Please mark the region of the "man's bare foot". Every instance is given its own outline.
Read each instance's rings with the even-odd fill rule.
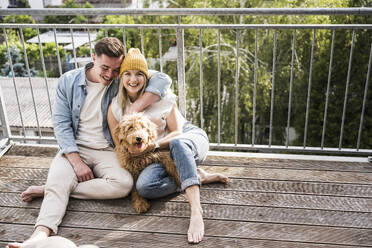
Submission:
[[[27,245],[33,243],[47,238],[51,234],[51,230],[48,228],[44,226],[37,226],[29,239],[22,243],[10,243],[5,247],[8,248],[18,248],[27,247]]]
[[[34,198],[43,197],[44,195],[44,186],[29,186],[23,193],[22,191],[21,197],[22,201],[27,202],[28,202],[34,199]]]
[[[199,208],[191,209],[190,223],[189,228],[187,234],[189,244],[190,243],[198,243],[203,239],[204,235],[204,224],[202,216],[202,210],[199,206]]]
[[[220,173],[209,173],[204,170],[200,168],[197,168],[197,170],[200,180],[201,184],[206,184],[216,182],[227,183],[228,181],[228,177]]]

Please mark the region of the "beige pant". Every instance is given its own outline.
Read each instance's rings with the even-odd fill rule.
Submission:
[[[45,187],[45,192],[38,219],[35,226],[43,225],[49,228],[55,233],[57,233],[59,224],[60,224],[65,213],[69,200],[69,196],[80,199],[108,199],[121,198],[127,196],[131,191],[133,184],[133,179],[129,172],[119,166],[119,163],[115,154],[112,150],[97,150],[79,146],[79,153],[82,159],[93,171],[95,178],[91,180],[79,183],[76,175],[72,167],[67,159],[64,155],[58,154],[54,159],[49,170],[47,181]]]

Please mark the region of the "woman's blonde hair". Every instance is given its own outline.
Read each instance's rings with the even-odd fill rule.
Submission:
[[[144,75],[145,79],[145,82],[142,89],[141,90],[138,94],[138,96],[142,95],[147,85],[147,81],[149,77],[148,69],[146,60],[138,48],[130,48],[128,52],[121,65],[120,72],[120,80],[118,92],[118,102],[124,113],[126,108],[129,105],[130,101],[129,97],[126,90],[124,86],[123,78],[122,76],[125,71],[132,70],[137,70],[141,71]]]

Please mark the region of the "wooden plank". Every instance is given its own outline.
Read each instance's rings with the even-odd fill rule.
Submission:
[[[15,167],[24,168],[49,168],[51,163],[53,159],[53,157],[39,157],[19,156],[15,156],[5,155],[7,156],[3,156],[0,160],[0,167],[17,168]]]
[[[216,172],[223,173],[230,177],[242,178],[251,179],[260,179],[283,180],[301,181],[310,182],[324,182],[345,183],[368,184],[372,184],[372,173],[343,172],[327,171],[328,172],[321,171],[317,171],[281,169],[255,168],[233,167],[207,166],[200,166],[204,169],[209,172]]]
[[[217,220],[204,219],[206,235],[212,235],[215,237],[276,240],[285,241],[308,242],[328,244],[353,245],[357,245],[372,246],[372,229],[347,228],[333,227],[327,227],[304,225],[294,225],[270,223],[254,223],[237,221]],[[165,233],[182,235],[186,233],[189,222],[188,218],[130,215],[106,213],[70,212],[69,210],[64,218],[61,226],[66,227],[76,227],[96,229],[104,229],[156,233]],[[0,217],[0,222],[10,222],[16,224],[34,224],[35,217],[38,213],[38,210],[28,209],[8,208],[8,210],[2,212],[2,217]]]
[[[269,192],[305,194],[316,195],[340,196],[363,197],[372,197],[372,186],[368,185],[345,184],[333,183],[321,183],[309,182],[287,181],[263,180],[255,179],[251,180],[245,179],[230,178],[229,183],[228,184],[216,183],[202,185],[202,189],[218,190],[237,191],[260,192]],[[45,184],[45,180],[33,180],[21,179],[23,180],[5,178],[0,181],[0,192],[16,192],[20,193],[32,185],[41,185]]]
[[[368,228],[372,228],[372,213],[360,212],[339,211],[304,209],[256,206],[246,206],[203,203],[204,217],[209,219],[230,220],[259,222],[276,223],[307,224],[314,225],[351,227]],[[125,199],[84,201],[84,200],[71,199],[68,206],[68,210],[92,212],[105,212],[123,214],[136,214],[128,198]],[[190,210],[188,202],[182,202],[166,201],[167,199],[152,200],[150,211],[144,215],[186,217],[190,216]],[[39,209],[41,204],[41,198],[30,203],[22,203],[17,195],[8,195],[1,197],[1,205],[5,207],[28,208]]]
[[[314,182],[323,182],[342,183],[340,184],[348,183],[372,185],[372,173],[342,172],[337,172],[329,171],[327,172],[321,171],[294,170],[280,169],[253,168],[235,167],[224,167],[202,166],[206,171],[223,173],[230,177],[250,179],[291,181]],[[44,168],[14,168],[0,167],[0,178],[7,179],[46,179],[48,170]]]
[[[285,159],[263,158],[254,158],[232,157],[222,157],[208,156],[206,160],[203,163],[203,165],[216,166],[240,167],[261,168],[291,169],[315,170],[336,171],[372,172],[372,167],[371,163],[355,162],[324,161],[304,160]]]
[[[314,209],[325,210],[334,210],[358,212],[372,212],[372,198],[339,197],[306,195],[294,194],[269,193],[251,192],[221,191],[201,190],[201,203],[241,205],[250,206],[281,207],[292,208]],[[11,201],[20,203],[19,194],[9,193],[0,193],[0,206],[7,206]],[[176,201],[185,202],[187,201],[184,194],[176,195],[169,200],[171,201]]]
[[[37,145],[19,144],[15,144],[17,145],[13,145],[11,149],[7,152],[7,155],[18,155],[34,157],[53,157],[57,154],[58,149],[57,145],[49,145],[51,146],[45,145]]]
[[[322,161],[304,160],[273,159],[261,158],[252,158],[230,157],[218,157],[208,156],[206,160],[201,164],[211,166],[234,167],[261,168],[282,169],[314,170],[325,171],[364,172],[372,173],[372,167],[371,163],[351,162]],[[12,167],[35,168],[49,168],[55,153],[49,157],[35,156],[30,156],[8,155],[11,154],[17,154],[8,152],[6,156],[2,157],[0,161],[0,167]]]
[[[157,247],[183,247],[187,246],[185,235],[181,235],[158,233],[134,232],[124,231],[102,230],[75,228],[61,228],[59,234],[73,241],[78,245],[87,244],[95,244],[102,248],[107,247],[113,248],[132,247],[140,248]],[[347,248],[356,247],[354,246],[342,245],[322,244],[299,242],[287,242],[263,239],[238,239],[219,237],[209,236],[207,235],[200,244],[196,245],[199,247],[214,247],[218,248],[233,247],[267,248]],[[23,225],[0,224],[0,233],[2,233],[1,241],[16,241],[20,242],[26,239],[33,229],[33,226]],[[360,248],[364,248],[369,246],[357,246]],[[0,244],[5,244],[8,242],[1,242]]]

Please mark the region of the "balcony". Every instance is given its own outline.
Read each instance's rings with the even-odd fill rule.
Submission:
[[[9,31],[17,31],[27,73],[26,77],[0,77],[1,97],[0,113],[2,128],[0,171],[0,245],[4,246],[11,241],[22,241],[31,234],[41,203],[41,199],[24,204],[18,195],[30,185],[43,185],[47,177],[48,168],[57,150],[50,117],[54,100],[54,91],[58,76],[67,70],[65,59],[69,53],[75,68],[79,51],[74,42],[74,33],[80,31],[106,36],[119,33],[127,48],[135,32],[140,50],[153,55],[154,67],[169,74],[173,79],[173,90],[178,93],[180,110],[194,123],[206,129],[212,143],[207,160],[199,166],[210,172],[222,172],[229,176],[230,184],[210,184],[201,186],[201,199],[204,215],[206,234],[204,240],[197,246],[204,247],[357,247],[372,247],[372,166],[368,159],[372,154],[372,146],[368,141],[371,116],[370,87],[372,48],[372,25],[368,23],[348,24],[191,24],[181,22],[186,15],[267,16],[289,15],[294,16],[372,15],[372,8],[352,9],[243,9],[221,10],[217,9],[103,10],[74,10],[52,9],[47,12],[39,10],[0,10],[0,15],[17,14],[46,15],[52,13],[59,15],[67,14],[102,15],[157,15],[180,16],[177,24],[0,24],[9,54],[10,48]],[[71,199],[59,234],[79,244],[95,244],[101,247],[183,247],[187,245],[186,234],[188,226],[189,206],[185,195],[181,193],[153,201],[149,212],[139,215],[134,212],[129,198],[103,201]],[[59,45],[57,33],[67,30],[71,35],[70,50],[55,49],[54,61],[44,58],[42,42],[37,43],[40,61],[38,65],[27,62],[32,61],[23,32],[29,28],[36,31],[36,38],[44,31],[52,32],[55,38],[54,47]],[[156,51],[148,51],[148,33],[159,47]],[[340,48],[345,42],[347,50],[343,50],[345,67],[340,66]],[[31,77],[31,67],[39,68],[39,77]],[[176,61],[167,59],[170,51],[177,51]],[[320,80],[320,67],[326,68],[325,81]],[[206,40],[211,32],[216,40],[211,46]],[[87,42],[85,48],[91,55],[93,42]],[[367,36],[368,50],[359,44]],[[321,83],[323,87],[317,96],[313,90]],[[216,70],[209,74],[210,67],[211,62],[216,64]],[[227,43],[227,36],[235,38],[234,43]],[[283,36],[291,42],[283,46]],[[209,81],[215,81],[213,93]],[[322,44],[317,43],[322,37],[327,37]],[[52,66],[56,77],[50,77]],[[226,67],[226,57],[232,66]],[[15,62],[7,61],[11,68]],[[321,121],[312,120],[317,115]],[[287,53],[287,60],[280,59]],[[341,82],[336,75],[343,75]],[[298,58],[309,58],[304,62]],[[264,56],[266,50],[271,56]],[[187,58],[193,58],[193,65]]]

